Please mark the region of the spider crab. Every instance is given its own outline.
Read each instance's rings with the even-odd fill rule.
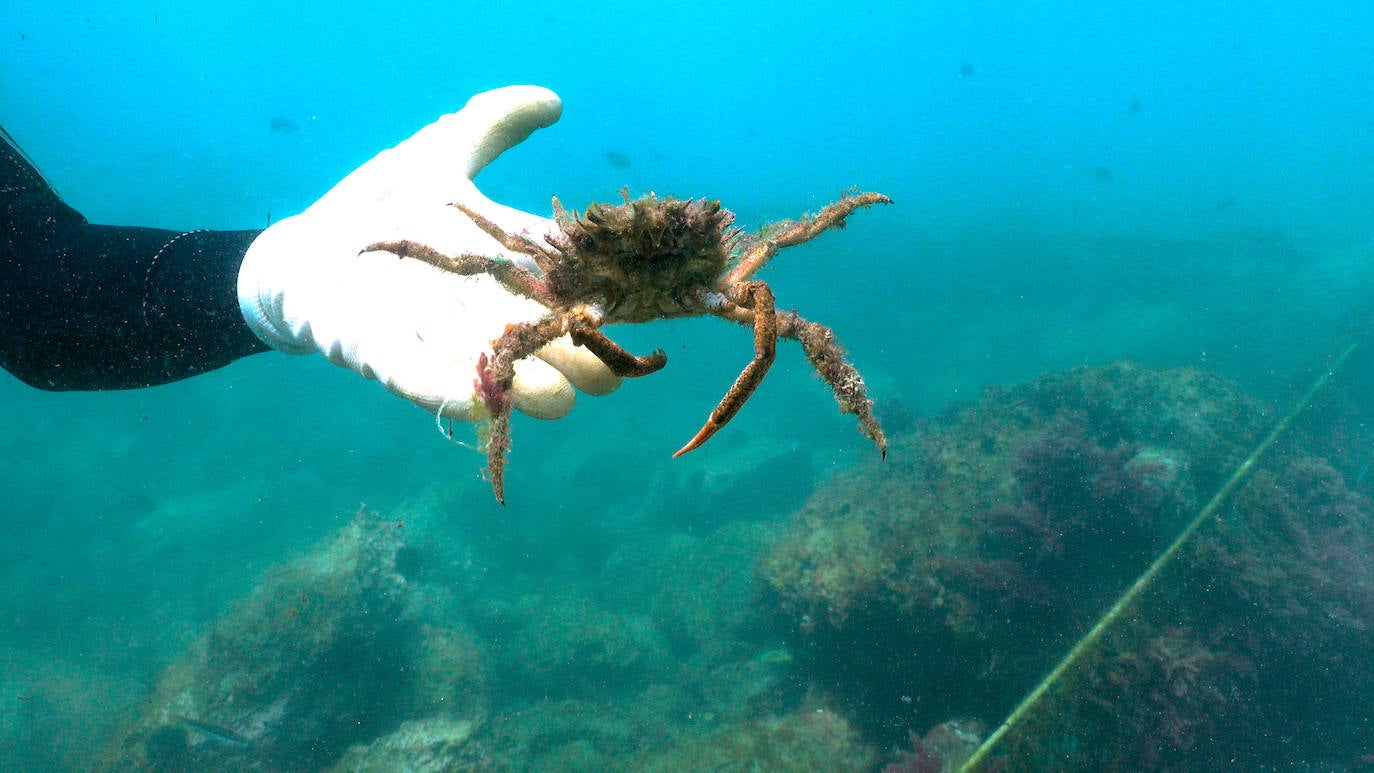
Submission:
[[[859,208],[892,201],[879,193],[849,193],[812,215],[768,226],[755,236],[731,227],[735,215],[713,200],[647,196],[632,200],[622,188],[623,205],[591,204],[584,213],[568,213],[555,196],[552,203],[558,228],[539,242],[521,233],[508,233],[487,218],[458,202],[455,206],[507,249],[530,256],[542,272],[542,277],[505,258],[471,254],[449,257],[414,241],[387,242],[368,247],[429,263],[441,269],[462,275],[489,274],[511,291],[542,303],[550,311],[536,321],[510,325],[493,346],[492,356],[480,355],[474,385],[491,420],[487,442],[488,474],[497,501],[504,502],[503,472],[510,441],[510,390],[516,362],[564,334],[593,353],[618,376],[644,376],[662,368],[668,359],[662,350],[638,357],[610,340],[599,328],[610,323],[639,323],[668,318],[713,315],[754,328],[754,355],[696,435],[674,454],[674,458],[697,448],[734,417],[758,386],[774,360],[778,336],[799,341],[813,367],[832,389],[842,410],[859,418],[861,432],[885,455],[886,441],[861,378],[830,328],[805,319],[793,311],[777,311],[773,292],[766,283],[752,278],[779,250],[805,243],[829,229],[844,227],[845,218]]]

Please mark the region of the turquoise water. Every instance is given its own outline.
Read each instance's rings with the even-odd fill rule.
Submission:
[[[521,82],[549,86],[564,99],[563,119],[495,162],[477,181],[493,199],[545,214],[552,194],[569,203],[614,199],[616,189],[718,198],[751,226],[812,211],[851,187],[887,192],[897,204],[853,215],[848,228],[781,255],[764,273],[782,304],[835,328],[883,409],[929,415],[994,383],[1017,383],[1051,370],[1129,359],[1151,366],[1198,365],[1265,399],[1282,399],[1334,348],[1365,333],[1374,262],[1374,15],[1349,3],[1154,4],[1150,6],[1005,3],[739,4],[195,3],[15,3],[0,10],[0,120],[67,200],[95,222],[176,228],[256,228],[301,210],[356,166],[484,89]],[[551,424],[516,418],[505,509],[491,502],[478,455],[442,440],[428,416],[316,358],[263,354],[187,382],[120,394],[47,394],[0,376],[0,577],[7,591],[0,598],[0,765],[74,766],[78,747],[134,708],[169,662],[269,568],[346,525],[360,501],[381,513],[402,513],[478,557],[487,550],[529,584],[583,587],[643,541],[709,533],[727,522],[781,521],[824,479],[873,453],[790,344],[747,409],[703,450],[671,461],[750,356],[749,333],[716,320],[686,320],[613,331],[633,350],[667,349],[668,368]],[[725,468],[742,480],[710,488]]]

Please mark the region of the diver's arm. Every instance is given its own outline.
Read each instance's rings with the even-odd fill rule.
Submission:
[[[236,283],[239,266],[248,247],[260,231],[201,231],[185,233],[146,228],[91,225],[60,198],[0,129],[0,366],[29,385],[50,390],[88,390],[134,388],[169,382],[215,369],[246,355],[269,350],[249,329],[239,310]]]
[[[61,200],[0,130],[0,365],[28,384],[51,390],[128,388],[162,383],[201,373],[267,348],[292,353],[315,353],[367,377],[426,410],[454,419],[481,419],[488,413],[477,383],[492,345],[510,325],[539,321],[550,310],[485,275],[458,274],[374,248],[378,242],[414,241],[447,255],[478,254],[499,257],[507,250],[451,204],[460,200],[509,232],[543,235],[556,223],[497,203],[482,195],[471,179],[494,158],[559,117],[562,103],[549,89],[519,85],[486,92],[359,167],[308,209],[260,231],[180,233],[140,228],[94,226]],[[611,392],[621,381],[594,354],[563,336],[517,363],[513,383],[504,386],[515,409],[540,418],[559,418],[572,409],[575,388],[595,395]]]

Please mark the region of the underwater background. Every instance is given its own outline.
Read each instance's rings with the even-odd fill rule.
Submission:
[[[880,651],[921,646],[897,625],[837,629],[830,643],[812,638],[810,597],[793,583],[786,545],[840,541],[841,526],[806,543],[806,530],[880,495],[878,484],[956,428],[935,418],[979,400],[986,386],[1026,384],[1069,369],[1127,361],[1162,373],[1190,367],[1229,386],[1166,390],[1179,405],[1238,406],[1214,426],[1240,428],[1217,447],[1244,446],[1374,322],[1374,11],[1352,3],[887,3],[599,4],[34,2],[11,0],[0,7],[0,121],[64,198],[93,222],[171,228],[257,228],[305,208],[349,171],[484,89],[523,82],[551,87],[564,99],[563,118],[502,157],[477,178],[491,198],[541,214],[562,202],[615,201],[617,190],[718,198],[749,228],[813,211],[851,188],[886,192],[896,205],[857,212],[845,228],[781,254],[763,274],[783,305],[836,329],[897,442],[885,469],[789,341],[747,409],[700,451],[671,460],[751,356],[749,331],[708,318],[611,329],[630,350],[666,349],[670,365],[550,424],[517,416],[503,508],[492,501],[481,456],[441,438],[432,418],[320,358],[261,354],[192,380],[138,391],[54,395],[0,375],[0,769],[91,769],[136,746],[146,767],[367,768],[343,757],[413,720],[451,720],[434,767],[516,769],[918,767],[912,741],[955,719],[995,726],[1032,683],[1021,675],[967,705],[946,697],[924,710],[919,690],[846,686],[827,665],[835,640]],[[1291,645],[1334,659],[1326,689],[1368,678],[1371,555],[1339,547],[1368,544],[1371,366],[1367,342],[1345,363],[1303,428],[1301,475],[1276,475],[1273,486],[1322,485],[1326,560],[1339,553],[1346,571],[1312,587],[1344,583],[1340,635]],[[280,637],[240,634],[259,661],[294,657],[293,625],[317,598],[358,613],[345,652],[390,653],[404,662],[369,672],[347,656],[306,659],[313,681],[371,684],[365,719],[318,726],[296,747],[272,734],[302,705],[324,715],[348,701],[298,701],[249,723],[195,676],[227,672],[215,644],[281,613]],[[1237,731],[1130,746],[1140,767],[1187,766],[1203,746],[1249,762],[1338,770],[1374,765],[1363,709],[1302,695]],[[987,449],[1040,516],[1060,506],[1035,497],[1029,474],[1069,452],[1125,469],[1164,441],[1145,431],[1106,438],[1092,426]],[[404,610],[352,601],[300,560],[342,554],[406,587]],[[887,525],[866,531],[1004,552],[1028,526],[1000,527],[1007,543],[976,542],[1008,513],[994,502],[955,535]],[[1121,484],[1155,506],[1194,511],[1239,455],[1227,449],[1185,497],[1149,475]],[[1046,654],[1025,672],[1041,673],[1093,619],[1088,612],[1021,627]],[[1036,767],[1088,769],[1080,745],[1106,737],[1100,724],[1023,753]],[[1140,381],[1092,370],[1130,401],[1152,400]],[[1134,565],[1105,573],[1124,588],[1159,545],[1146,539]],[[443,675],[408,686],[404,701],[386,691],[396,672]],[[1302,488],[1285,489],[1293,519],[1316,509]],[[1061,429],[1068,418],[1049,409],[1016,420]],[[1206,694],[1240,696],[1262,668]],[[902,680],[902,673],[854,667],[852,680]],[[975,639],[1018,647],[1016,632],[979,630]],[[1254,746],[1282,724],[1284,744]],[[1054,582],[1072,583],[1074,567],[1057,565]],[[1203,563],[1224,574],[1241,559]]]

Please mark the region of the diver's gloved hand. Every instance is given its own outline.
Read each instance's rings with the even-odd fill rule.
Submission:
[[[239,273],[238,290],[241,310],[251,329],[270,346],[289,353],[320,352],[333,362],[381,382],[386,388],[429,411],[465,421],[481,415],[474,387],[477,359],[510,324],[539,318],[547,309],[529,299],[511,294],[490,276],[460,276],[386,252],[362,252],[369,244],[410,239],[449,255],[465,253],[502,254],[533,268],[525,256],[512,255],[451,204],[460,201],[512,233],[523,231],[540,239],[554,222],[491,202],[478,191],[471,178],[495,157],[561,116],[561,100],[548,89],[521,85],[475,95],[462,110],[444,117],[354,171],[304,212],[272,225],[251,244]],[[605,394],[620,382],[594,355],[563,338],[516,365],[513,407],[539,418],[559,418],[572,409],[574,386],[591,394]]]

